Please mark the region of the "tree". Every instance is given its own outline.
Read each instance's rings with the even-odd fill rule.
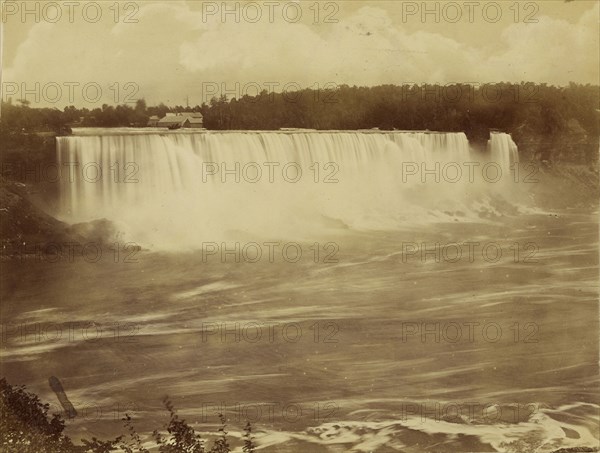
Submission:
[[[65,423],[58,414],[48,415],[49,405],[43,404],[35,394],[27,392],[24,386],[11,386],[3,377],[0,381],[0,450],[8,452],[17,447],[20,453],[69,453],[78,451],[69,438],[63,434]]]
[[[49,405],[43,404],[35,394],[27,392],[24,386],[11,386],[3,377],[0,381],[0,451],[24,453],[108,453],[119,450],[128,453],[150,453],[145,446],[141,435],[137,433],[130,415],[126,414],[122,420],[128,436],[119,436],[112,440],[104,441],[94,437],[90,440],[82,439],[82,445],[74,445],[69,437],[62,433],[66,425],[59,414],[54,414],[50,417],[48,413]],[[168,437],[155,430],[152,434],[160,453],[231,453],[225,417],[219,413],[221,424],[219,435],[208,452],[205,448],[204,441],[186,421],[179,418],[170,399],[164,398],[164,404],[169,414],[169,421],[166,429]],[[251,425],[247,423],[245,430],[243,453],[255,453],[255,448],[251,436]]]

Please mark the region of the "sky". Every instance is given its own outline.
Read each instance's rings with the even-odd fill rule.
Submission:
[[[413,83],[444,83],[540,82],[563,85],[573,82],[599,84],[599,2],[592,0],[495,1],[320,1],[213,1],[73,2],[40,2],[4,1],[2,15],[2,98],[26,98],[35,106],[97,107],[103,103],[128,103],[144,97],[149,104],[196,105],[222,94],[238,97],[245,94],[253,95],[259,90],[292,91],[298,88],[324,88],[342,84],[366,86]]]

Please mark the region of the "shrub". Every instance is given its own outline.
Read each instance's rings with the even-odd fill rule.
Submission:
[[[127,435],[122,435],[112,440],[100,440],[94,437],[90,440],[82,439],[82,445],[76,445],[63,432],[66,425],[59,414],[48,415],[49,405],[41,402],[37,395],[26,391],[24,386],[12,386],[3,377],[0,381],[0,451],[8,453],[110,453],[119,449],[127,453],[151,453],[144,446],[142,438],[134,428],[132,418],[127,414],[122,418]],[[218,414],[221,425],[219,433],[210,450],[206,450],[204,441],[184,419],[179,418],[170,400],[165,397],[164,404],[170,416],[166,428],[167,436],[156,430],[152,434],[160,453],[231,453],[226,427],[226,420],[223,414]],[[243,449],[244,453],[255,453],[255,447],[253,443],[250,423],[246,423]]]

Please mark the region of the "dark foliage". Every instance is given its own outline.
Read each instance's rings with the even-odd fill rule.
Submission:
[[[48,415],[49,405],[41,403],[36,395],[26,391],[24,386],[11,386],[3,377],[0,381],[0,451],[8,453],[110,453],[116,451],[123,451],[127,453],[150,453],[144,446],[144,440],[136,430],[131,417],[127,413],[122,420],[127,433],[107,442],[94,437],[90,440],[82,439],[82,445],[75,445],[63,432],[66,424],[58,414]],[[165,435],[157,430],[153,432],[153,437],[160,453],[230,453],[231,449],[227,436],[225,416],[219,414],[221,426],[211,449],[206,450],[204,441],[185,420],[179,418],[171,402],[165,398],[164,403],[170,416]],[[255,453],[250,424],[246,423],[243,453]]]
[[[510,132],[528,157],[540,160],[566,160],[588,162],[596,158],[598,148],[600,95],[598,86],[571,83],[565,87],[528,83],[502,83],[478,87],[461,83],[450,85],[385,85],[373,87],[362,87],[343,85],[328,89],[307,89],[295,92],[271,93],[264,91],[256,96],[245,95],[238,99],[222,96],[200,106],[190,107],[147,106],[142,98],[134,105],[104,106],[93,109],[68,107],[63,110],[31,108],[26,102],[19,105],[2,102],[2,116],[0,120],[0,141],[5,149],[16,151],[42,147],[43,140],[30,134],[43,132],[66,133],[74,126],[105,127],[130,126],[145,127],[151,115],[162,117],[168,112],[203,112],[205,128],[215,130],[276,130],[280,128],[305,128],[327,130],[354,130],[359,129],[464,131],[472,142],[482,144],[488,139],[490,128]]]
[[[253,442],[252,437],[252,430],[251,426],[249,422],[246,423],[245,430],[244,441],[243,452],[246,453],[254,453],[256,447]]]
[[[52,453],[73,452],[77,451],[69,438],[63,435],[65,424],[59,415],[55,414],[50,417],[48,416],[49,404],[43,404],[35,394],[26,391],[24,386],[11,386],[3,377],[0,381],[0,450],[4,452],[33,453],[43,452]]]

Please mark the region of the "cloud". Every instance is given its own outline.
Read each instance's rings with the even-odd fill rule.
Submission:
[[[469,42],[460,42],[442,34],[424,30],[412,31],[393,21],[388,11],[379,7],[363,7],[336,23],[317,27],[301,22],[270,21],[265,17],[257,23],[220,22],[217,15],[203,22],[201,12],[192,10],[185,2],[147,3],[140,8],[137,24],[103,22],[96,23],[40,23],[33,26],[10,67],[6,68],[5,81],[27,82],[29,87],[35,82],[96,82],[103,87],[102,102],[112,102],[116,96],[114,84],[136,83],[141,88],[135,97],[146,97],[149,102],[183,103],[188,94],[196,104],[202,101],[202,82],[225,82],[231,88],[236,83],[294,82],[304,87],[331,82],[339,84],[374,85],[386,83],[529,81],[565,84],[569,82],[598,83],[598,4],[582,15],[577,24],[541,15],[537,24],[510,24],[501,33],[493,50],[478,47],[476,36]],[[117,100],[122,101],[125,93],[120,92]],[[75,103],[83,106],[81,95]]]
[[[223,24],[218,28],[202,34],[195,41],[184,43],[181,50],[181,63],[190,71],[204,74],[211,71],[226,80],[242,80],[253,81],[268,80],[295,81],[305,86],[328,82],[370,85],[403,81],[432,81],[436,78],[443,78],[448,74],[459,78],[464,75],[464,69],[456,70],[455,66],[475,63],[479,57],[477,52],[441,35],[420,32],[409,34],[394,26],[385,10],[365,6],[347,19],[332,26],[327,32],[320,34],[304,24],[275,23],[257,29],[256,24]]]
[[[541,16],[536,24],[514,23],[504,30],[501,38],[505,45],[504,51],[500,54],[489,58],[488,65],[503,73],[511,80],[534,80],[545,81],[564,85],[571,81],[599,84],[599,42],[598,3],[584,13],[578,23],[571,24],[564,20]]]

